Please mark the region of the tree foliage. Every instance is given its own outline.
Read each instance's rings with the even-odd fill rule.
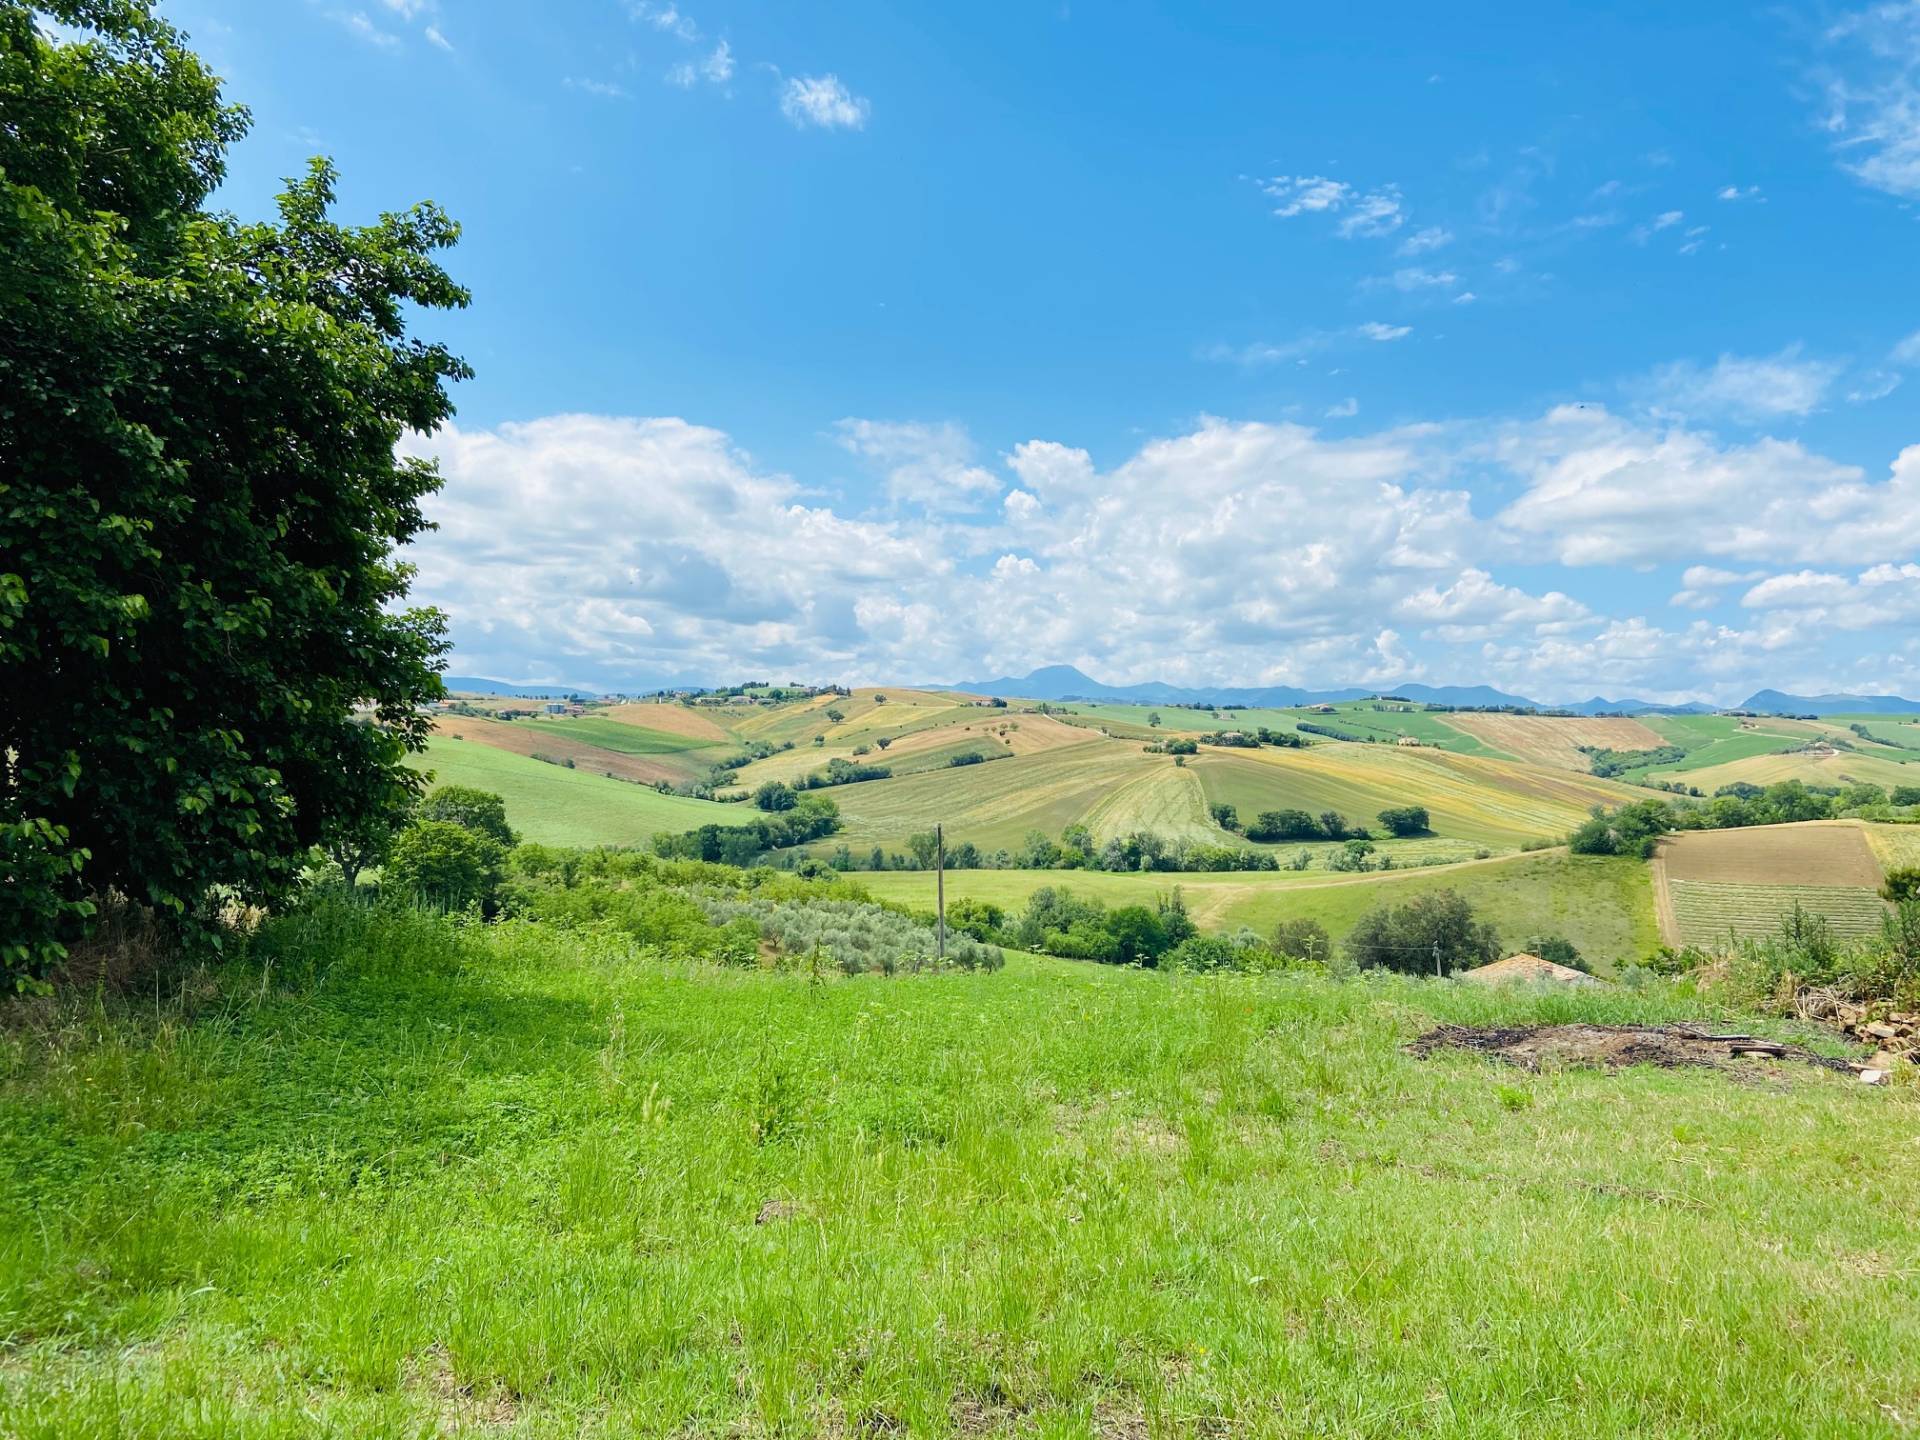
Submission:
[[[1345,941],[1348,953],[1360,968],[1382,968],[1416,974],[1450,974],[1457,969],[1470,968],[1499,958],[1501,940],[1493,926],[1476,918],[1470,904],[1456,891],[1448,889],[1423,894],[1399,906],[1382,904],[1363,914]]]
[[[452,413],[445,386],[467,370],[446,348],[407,335],[410,311],[464,306],[468,297],[431,258],[458,237],[456,227],[431,204],[354,228],[332,220],[335,172],[320,160],[286,188],[275,220],[249,224],[204,208],[248,119],[146,0],[0,0],[0,757],[0,930],[9,967],[48,965],[84,923],[86,896],[112,889],[183,922],[204,913],[210,890],[269,904],[286,894],[313,847],[348,840],[417,783],[401,762],[424,744],[445,623],[435,612],[402,608],[411,572],[395,553],[426,526],[420,503],[440,482],[432,464],[394,454],[404,433],[432,431]]]

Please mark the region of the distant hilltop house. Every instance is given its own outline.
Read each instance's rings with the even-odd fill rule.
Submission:
[[[566,713],[569,707],[564,702],[547,702],[544,707],[545,713],[549,715],[562,715]]]
[[[1597,978],[1574,968],[1549,961],[1528,952],[1520,952],[1499,961],[1457,973],[1456,979],[1483,984],[1553,982],[1577,986],[1601,984]]]
[[[1416,748],[1422,746],[1423,742],[1416,737],[1409,735],[1400,735],[1395,742],[1398,746]]]
[[[1332,714],[1337,713],[1336,709],[1333,705],[1325,703],[1318,703],[1307,707],[1311,713],[1322,714]]]

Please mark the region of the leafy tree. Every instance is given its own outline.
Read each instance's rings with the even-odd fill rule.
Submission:
[[[404,433],[433,431],[452,413],[445,386],[468,371],[446,348],[409,337],[408,317],[468,301],[433,259],[458,229],[430,204],[354,229],[331,219],[336,174],[319,160],[280,197],[277,220],[250,224],[205,208],[249,119],[146,0],[0,0],[0,608],[0,939],[7,965],[46,966],[85,926],[86,895],[115,890],[181,924],[206,919],[212,893],[270,905],[289,894],[313,849],[368,836],[370,817],[420,785],[402,760],[425,745],[445,622],[435,612],[403,608],[411,571],[394,553],[426,527],[420,503],[440,482],[432,464],[394,453]]]
[[[1345,942],[1349,955],[1361,968],[1382,968],[1415,974],[1444,974],[1490,962],[1499,957],[1500,943],[1496,929],[1476,918],[1470,904],[1455,891],[1448,889],[1424,894],[1400,906],[1378,905],[1361,916]]]
[[[1156,711],[1150,713],[1148,717],[1148,724],[1152,727],[1158,728],[1162,723],[1162,716]]]
[[[1118,963],[1152,965],[1171,947],[1165,924],[1154,910],[1142,905],[1132,905],[1115,909],[1106,915],[1105,928],[1114,939]]]
[[[920,868],[933,868],[940,848],[938,839],[932,830],[912,833],[908,838],[908,848]]]
[[[1920,868],[1908,867],[1888,871],[1880,893],[1882,897],[1892,903],[1899,904],[1920,899]]]
[[[1896,806],[1905,806],[1920,805],[1920,786],[1903,785],[1893,787],[1889,793],[1889,802]]]
[[[838,724],[844,721],[845,717],[844,713],[836,708],[831,708],[825,711],[826,718],[834,724]]]
[[[1384,809],[1378,813],[1378,818],[1391,835],[1401,837],[1416,836],[1430,832],[1429,813],[1425,807],[1417,806]]]
[[[1312,815],[1300,809],[1284,809],[1261,812],[1245,832],[1248,838],[1263,843],[1321,837],[1320,827]]]
[[[962,931],[981,941],[999,943],[1001,931],[1007,920],[1006,912],[999,905],[967,896],[950,902],[946,908],[948,929]]]
[[[503,797],[496,794],[464,785],[439,786],[428,793],[419,810],[419,819],[454,823],[489,837],[504,848],[513,847],[518,837],[508,824]]]
[[[798,797],[793,789],[782,781],[769,780],[756,789],[753,798],[756,807],[766,812],[780,812],[792,810],[797,803]]]
[[[1165,753],[1181,756],[1196,755],[1198,750],[1196,741],[1189,738],[1176,738],[1166,742],[1164,746]]]
[[[1240,826],[1236,807],[1229,803],[1215,803],[1210,808],[1210,814],[1215,824],[1220,828],[1229,832],[1239,832]]]
[[[1527,943],[1526,948],[1542,959],[1587,973],[1591,973],[1591,967],[1568,938],[1554,933],[1533,936]]]
[[[1345,838],[1349,832],[1347,820],[1341,813],[1329,810],[1318,815],[1318,824],[1321,831],[1327,838],[1337,840]]]
[[[1277,954],[1314,963],[1325,963],[1333,953],[1330,935],[1319,922],[1306,918],[1297,918],[1280,922],[1273,931],[1272,946]]]
[[[451,909],[464,909],[474,905],[492,908],[502,877],[504,853],[500,844],[485,833],[447,820],[421,819],[407,826],[396,838],[383,876],[383,887]]]
[[[884,736],[879,736],[875,738],[875,744],[880,750],[884,751],[889,748],[892,742],[892,737]]]

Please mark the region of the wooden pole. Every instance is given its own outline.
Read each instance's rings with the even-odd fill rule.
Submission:
[[[936,876],[937,898],[937,946],[939,963],[944,966],[945,948],[944,886],[944,850],[943,827],[936,823]]]

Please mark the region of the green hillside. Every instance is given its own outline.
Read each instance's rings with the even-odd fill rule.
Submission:
[[[659,831],[681,831],[709,823],[735,826],[753,817],[746,808],[658,793],[649,787],[548,763],[467,741],[435,738],[424,756],[415,758],[416,768],[431,770],[438,782],[476,786],[503,796],[510,822],[527,841],[564,846],[643,846]]]

